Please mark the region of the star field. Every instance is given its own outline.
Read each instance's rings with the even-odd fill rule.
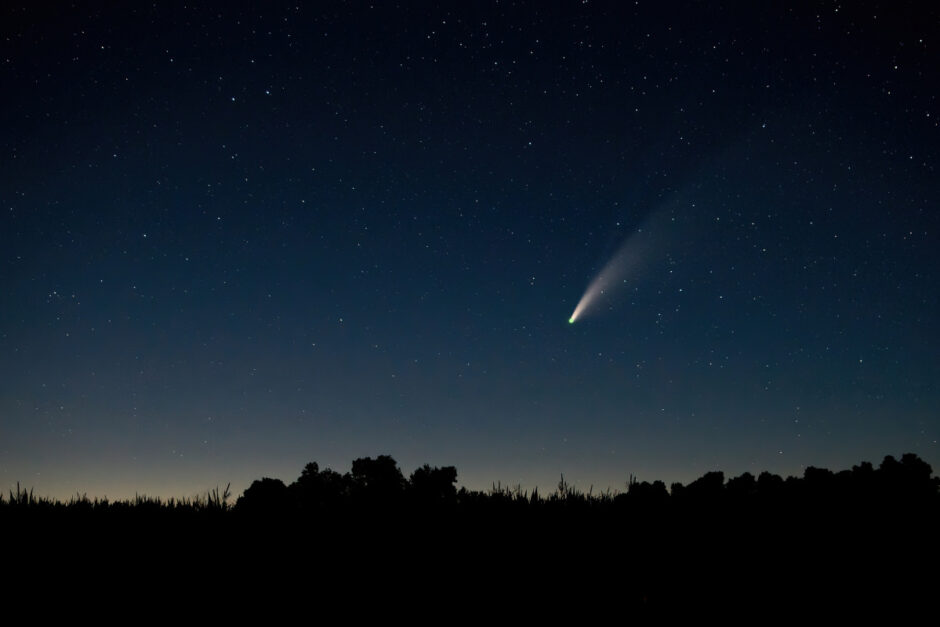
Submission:
[[[711,469],[799,474],[806,465],[840,467],[910,451],[940,466],[938,254],[938,10],[917,4],[820,2],[800,7],[677,3],[284,3],[252,7],[159,3],[5,7],[0,22],[0,116],[0,488],[20,482],[48,495],[190,495],[229,481],[239,491],[261,475],[293,479],[308,460],[344,471],[354,457],[390,453],[407,472],[423,463],[457,466],[459,484],[484,489],[494,481],[551,489],[562,473],[572,486],[622,489],[628,476],[685,482]],[[639,269],[604,297],[595,315],[567,324],[588,282],[627,238],[646,224],[651,244]]]

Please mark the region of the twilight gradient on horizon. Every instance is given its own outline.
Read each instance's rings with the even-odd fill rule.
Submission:
[[[407,473],[423,463],[457,466],[459,484],[482,489],[497,481],[550,490],[562,474],[572,486],[621,489],[628,476],[686,482],[711,469],[801,474],[805,465],[841,468],[911,451],[938,468],[940,338],[938,332],[938,85],[937,8],[893,3],[783,7],[600,3],[368,4],[323,3],[240,8],[157,2],[146,6],[106,3],[75,7],[1,9],[0,183],[0,490],[19,482],[47,495],[190,495],[230,481],[236,493],[263,475],[293,480],[309,460],[344,472],[354,458],[390,453]],[[656,220],[641,266],[573,326],[567,322],[589,282],[652,215]]]

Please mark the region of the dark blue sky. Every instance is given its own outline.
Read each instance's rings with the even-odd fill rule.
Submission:
[[[230,481],[238,492],[261,475],[293,480],[308,460],[345,472],[354,457],[391,453],[407,473],[422,463],[456,465],[460,484],[482,489],[496,481],[551,490],[561,475],[580,488],[621,489],[628,476],[686,482],[711,469],[801,474],[805,465],[840,467],[910,451],[940,466],[940,341],[938,307],[940,10],[901,3],[820,3],[795,7],[746,3],[477,3],[190,5],[157,2],[4,9],[0,25],[0,117],[0,487],[20,483],[52,496],[153,494],[187,496]],[[589,281],[638,228],[644,231],[638,267],[583,320],[566,323]]]

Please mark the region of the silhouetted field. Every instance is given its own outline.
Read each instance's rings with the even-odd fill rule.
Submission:
[[[453,595],[541,595],[545,600],[572,595],[670,614],[697,608],[752,608],[833,606],[929,607],[936,597],[940,484],[929,465],[911,453],[898,460],[888,455],[877,468],[866,462],[839,472],[809,467],[802,477],[784,478],[765,472],[756,477],[748,473],[726,480],[722,472],[710,472],[687,485],[631,480],[625,493],[585,494],[562,481],[550,495],[499,486],[487,491],[456,490],[457,469],[422,466],[406,479],[391,456],[357,459],[344,475],[310,462],[292,484],[269,478],[257,479],[233,504],[226,488],[196,499],[112,501],[77,497],[65,503],[37,497],[18,487],[0,501],[0,528],[8,542],[7,558],[35,576],[96,577],[119,588],[133,581],[199,590],[312,591],[323,598],[431,596],[438,602]]]

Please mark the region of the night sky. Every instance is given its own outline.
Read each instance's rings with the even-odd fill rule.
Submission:
[[[561,478],[584,490],[623,490],[630,473],[643,480],[690,481],[707,471],[801,473],[807,464],[837,469],[911,451],[940,468],[940,179],[940,7],[900,3],[642,2],[253,3],[3,3],[0,28],[0,490],[20,483],[46,496],[191,496],[230,481],[236,494],[263,475],[293,481],[309,460],[345,472],[354,458],[390,453],[407,474],[421,463],[457,466],[459,485],[483,490],[496,481],[550,492]],[[616,281],[574,325],[567,322],[590,281],[619,250],[631,260]]]

